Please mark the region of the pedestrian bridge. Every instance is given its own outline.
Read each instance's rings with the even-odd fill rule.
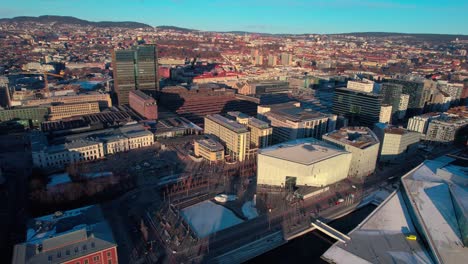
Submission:
[[[326,224],[318,220],[316,220],[310,224],[312,225],[312,226],[326,234],[331,237],[341,242],[345,243],[351,239],[350,237],[342,233]]]

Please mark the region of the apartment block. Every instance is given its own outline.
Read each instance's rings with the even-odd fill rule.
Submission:
[[[234,160],[242,161],[246,159],[250,144],[250,133],[246,126],[217,114],[212,115],[205,116],[205,134],[212,135],[217,139],[225,146],[227,154]]]
[[[266,122],[253,117],[251,117],[240,112],[227,112],[228,116],[235,117],[238,123],[246,125],[250,133],[250,141],[251,147],[256,148],[264,148],[272,144],[272,138],[273,128]]]

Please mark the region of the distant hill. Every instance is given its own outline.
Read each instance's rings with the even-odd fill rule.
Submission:
[[[196,32],[200,30],[184,28],[180,27],[164,25],[162,25],[160,26],[155,27],[158,29],[167,30],[171,30],[183,32]]]
[[[54,23],[76,25],[84,26],[105,27],[112,27],[135,28],[147,28],[152,26],[147,24],[136,22],[125,21],[121,22],[105,21],[96,22],[84,20],[69,16],[58,16],[44,15],[46,16],[33,17],[27,16],[23,16],[11,18],[6,18],[0,19],[0,23],[10,22],[23,23],[31,22],[40,23]]]
[[[448,41],[455,40],[457,37],[461,40],[468,40],[468,35],[445,34],[438,34],[416,33],[405,33],[383,32],[355,32],[353,33],[329,34],[332,35],[344,35],[360,37],[409,37],[422,40],[435,40]]]

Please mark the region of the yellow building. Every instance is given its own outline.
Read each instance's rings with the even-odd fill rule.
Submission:
[[[52,121],[61,119],[74,116],[84,115],[98,113],[100,112],[99,103],[97,102],[90,102],[86,103],[82,103],[64,104],[51,105],[50,108],[49,120]]]
[[[218,142],[212,139],[205,139],[201,140],[198,140],[194,142],[194,152],[196,156],[200,156],[210,161],[220,161],[224,160],[224,147]]]
[[[241,124],[245,124],[250,132],[250,143],[252,147],[257,148],[264,148],[271,145],[272,141],[272,137],[273,129],[268,123],[253,117],[250,117],[247,115],[237,111],[229,112],[228,111],[228,115],[236,118],[236,121]]]
[[[258,119],[254,118],[249,118],[247,125],[250,132],[250,142],[252,146],[259,148],[264,148],[270,146],[272,143],[272,138],[273,128],[267,123]]]
[[[206,116],[204,120],[205,128],[205,134],[213,135],[217,139],[226,147],[226,152],[235,160],[243,161],[246,157],[250,144],[250,133],[245,125],[240,124],[237,122],[224,117],[217,114]]]

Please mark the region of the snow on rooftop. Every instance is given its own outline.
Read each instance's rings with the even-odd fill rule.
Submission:
[[[211,201],[205,201],[180,210],[182,215],[189,224],[191,228],[195,231],[198,237],[205,237],[211,234],[230,227],[239,224],[243,222],[243,220],[239,218],[230,210],[220,205],[216,204]]]

